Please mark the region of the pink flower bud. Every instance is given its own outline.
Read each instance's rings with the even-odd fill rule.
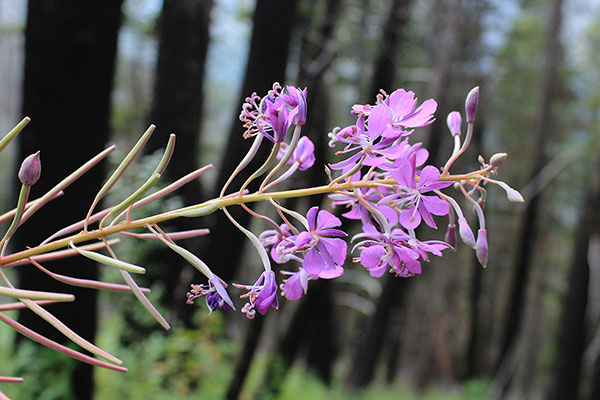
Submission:
[[[448,224],[448,227],[446,232],[444,241],[450,245],[454,249],[456,249],[457,245],[457,240],[456,225],[454,224]]]
[[[452,111],[454,112],[449,113],[447,119],[447,125],[453,137],[454,136],[460,136],[461,132],[461,128],[462,120],[461,114],[457,111]]]
[[[467,95],[465,103],[466,119],[468,123],[473,123],[474,121],[479,98],[479,86],[474,87]]]
[[[500,166],[505,162],[507,155],[507,153],[495,153],[490,159],[490,164],[494,167],[496,168]]]
[[[479,229],[478,234],[477,241],[475,247],[476,254],[477,258],[480,263],[484,268],[487,266],[488,258],[488,250],[487,237],[487,233],[485,229]]]
[[[464,217],[462,217],[458,219],[459,229],[459,233],[462,240],[465,244],[475,249],[476,243],[473,233],[466,220]]]
[[[26,157],[22,163],[18,173],[18,177],[22,184],[26,186],[31,186],[37,182],[41,174],[41,170],[40,153],[39,151],[35,153]]]

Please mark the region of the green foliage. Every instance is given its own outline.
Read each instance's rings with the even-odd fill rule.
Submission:
[[[63,355],[28,340],[22,340],[16,350],[14,346],[16,332],[6,325],[2,324],[0,328],[0,375],[7,376],[19,376],[25,378],[23,383],[4,383],[0,384],[0,390],[8,396],[14,399],[67,400],[73,399],[70,383],[70,376],[77,362]],[[8,314],[12,318],[16,318],[15,312]]]
[[[223,397],[223,392],[229,379],[231,367],[231,356],[233,348],[231,342],[224,339],[223,319],[219,313],[209,316],[204,313],[199,313],[199,330],[187,330],[180,327],[168,333],[155,332],[125,347],[117,344],[121,333],[127,329],[122,317],[116,314],[109,317],[105,324],[106,328],[101,333],[98,342],[107,348],[116,348],[113,352],[121,357],[129,369],[127,375],[101,369],[96,370],[97,398],[158,399],[185,399],[200,396],[204,399],[219,399]]]

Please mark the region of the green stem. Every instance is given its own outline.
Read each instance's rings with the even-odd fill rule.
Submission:
[[[18,227],[24,212],[31,186],[25,185],[23,184],[19,193],[18,202],[14,218],[11,224],[0,243],[0,248],[10,239]]]
[[[376,187],[384,185],[393,185],[398,183],[393,179],[384,179],[382,180],[363,180],[355,182],[348,182],[302,189],[263,193],[254,193],[241,196],[236,196],[224,198],[215,198],[196,205],[181,208],[141,219],[123,222],[113,226],[91,231],[83,232],[36,247],[8,255],[0,258],[0,266],[26,258],[65,248],[71,241],[75,244],[104,238],[110,235],[143,227],[182,217],[194,217],[208,214],[220,208],[248,203],[263,201],[270,199],[296,198],[362,188]],[[441,177],[440,181],[458,181],[466,179],[476,179],[482,176],[478,173],[463,175],[450,175]]]

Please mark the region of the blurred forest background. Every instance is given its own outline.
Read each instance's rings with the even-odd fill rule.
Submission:
[[[241,100],[255,90],[261,96],[275,81],[308,88],[308,121],[305,131],[318,147],[316,166],[293,182],[294,186],[322,184],[326,179],[322,166],[331,160],[325,136],[333,127],[351,124],[350,106],[373,101],[380,87],[388,92],[401,87],[438,102],[437,121],[417,137],[431,151],[430,163],[441,164],[449,154],[451,138],[444,124],[448,112],[462,109],[466,93],[476,85],[482,86],[474,141],[462,167],[475,168],[478,154],[509,153],[499,176],[523,193],[526,204],[510,204],[502,191],[491,188],[486,207],[491,256],[487,269],[482,269],[468,248],[432,261],[418,277],[373,279],[358,265],[347,265],[347,273],[335,282],[315,281],[303,301],[282,303],[280,310],[248,322],[241,313],[208,313],[203,304],[185,305],[185,293],[198,276],[175,256],[154,245],[124,242],[118,249],[128,260],[149,268],[143,284],[152,286],[151,298],[175,328],[165,333],[131,296],[76,290],[48,281],[30,268],[21,268],[20,287],[75,292],[76,303],[51,307],[51,311],[75,330],[124,360],[128,374],[91,368],[15,336],[7,326],[0,327],[0,374],[24,376],[25,383],[3,383],[1,390],[16,399],[306,399],[600,399],[600,2],[585,0],[211,0],[31,0],[0,0],[0,132],[6,132],[26,114],[32,118],[15,150],[0,157],[0,204],[7,210],[15,203],[16,168],[25,155],[41,149],[43,172],[36,194],[51,186],[110,142],[126,150],[151,123],[158,125],[143,164],[127,177],[124,185],[140,183],[171,131],[177,134],[177,144],[169,175],[174,179],[208,162],[216,167],[200,181],[154,207],[164,208],[199,202],[216,193],[246,149],[238,116]],[[219,217],[176,222],[179,228],[210,227],[212,235],[184,243],[226,281],[249,282],[259,269],[258,259],[239,232]],[[13,245],[21,247],[83,217],[105,174],[100,168],[39,214],[36,225],[26,225]],[[50,267],[89,278],[106,273],[80,259],[68,259]],[[24,324],[54,339],[57,333],[25,311],[18,317]],[[303,210],[324,200],[312,197],[295,205]],[[249,216],[240,213],[237,218],[250,224]]]

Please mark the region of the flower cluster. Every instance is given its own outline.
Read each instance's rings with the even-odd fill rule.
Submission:
[[[222,188],[219,197],[197,204],[137,219],[131,219],[131,211],[163,197],[210,169],[210,165],[191,172],[154,193],[147,194],[167,168],[175,147],[175,135],[170,136],[161,159],[145,182],[119,203],[98,212],[96,208],[138,155],[154,130],[151,125],[115,169],[100,189],[83,219],[57,231],[37,246],[14,250],[8,245],[19,227],[114,150],[115,146],[108,147],[65,178],[38,199],[29,201],[30,188],[41,178],[40,152],[25,158],[17,175],[22,184],[15,209],[0,216],[0,222],[11,222],[0,241],[0,296],[14,298],[17,302],[2,305],[0,320],[22,334],[48,347],[90,364],[125,372],[122,361],[79,336],[42,306],[50,303],[74,301],[72,294],[25,290],[15,287],[3,268],[31,264],[50,277],[67,285],[132,293],[161,326],[169,330],[170,325],[145,295],[150,290],[139,286],[131,274],[144,274],[145,268],[120,260],[113,248],[120,240],[107,238],[117,233],[138,239],[158,239],[206,277],[205,284],[192,284],[187,296],[188,304],[203,296],[209,310],[236,310],[225,283],[200,259],[175,241],[208,234],[207,228],[165,233],[158,225],[173,218],[198,217],[221,211],[253,244],[264,267],[253,284],[232,284],[246,292],[240,296],[247,301],[241,309],[249,319],[279,307],[279,295],[295,301],[306,294],[310,280],[337,278],[345,272],[349,246],[352,261],[360,264],[375,278],[388,272],[399,277],[410,277],[422,273],[422,262],[429,262],[431,254],[442,257],[444,250],[458,247],[458,237],[473,250],[483,267],[489,259],[484,212],[487,184],[494,184],[504,189],[510,202],[524,201],[518,191],[493,177],[508,155],[504,153],[493,154],[488,161],[479,156],[480,168],[470,172],[453,174],[449,171],[471,142],[480,89],[470,90],[465,103],[466,131],[463,136],[462,115],[457,111],[450,113],[446,120],[455,147],[442,168],[427,164],[429,154],[420,143],[410,143],[413,130],[433,123],[437,104],[430,98],[419,105],[413,92],[398,89],[390,94],[381,91],[373,105],[354,105],[351,112],[356,118],[356,123],[329,133],[330,146],[343,145],[335,154],[342,158],[325,169],[331,181],[326,186],[278,191],[271,190],[299,171],[305,171],[316,163],[313,143],[301,133],[307,117],[306,90],[290,86],[284,88],[276,83],[264,97],[253,94],[246,99],[240,117],[246,129],[244,138],[254,137],[253,144]],[[39,263],[79,255],[119,270],[124,284],[78,278],[54,273]],[[92,356],[59,344],[21,325],[2,312],[27,307]],[[330,204],[311,208],[304,214],[281,206],[278,200],[308,196],[327,193]],[[263,144],[272,145],[268,158],[237,190],[227,193],[235,177],[247,168]],[[237,222],[227,210],[239,205],[270,227],[257,235]],[[451,187],[477,215],[478,230],[474,235],[457,199],[443,191]],[[436,229],[440,216],[449,219],[444,241],[420,239],[430,228]],[[245,203],[265,201],[280,218],[280,222],[250,209]],[[0,140],[0,152],[24,129],[30,118],[25,118]],[[256,192],[248,192],[249,183],[258,178],[263,180]],[[347,241],[349,225],[361,230]],[[283,266],[274,271],[272,263]],[[344,225],[339,217],[349,220]]]
[[[447,124],[454,141],[454,150],[442,169],[426,163],[430,153],[419,143],[411,143],[409,139],[414,129],[433,124],[437,103],[431,98],[419,105],[413,92],[399,89],[388,95],[382,90],[373,105],[353,105],[351,113],[356,116],[356,123],[329,133],[330,148],[342,143],[343,148],[336,153],[342,160],[329,165],[330,169],[340,173],[320,192],[329,194],[331,205],[341,217],[360,223],[362,230],[351,238],[353,261],[361,264],[373,277],[381,277],[387,271],[398,277],[409,277],[422,273],[422,261],[429,262],[431,254],[442,257],[442,251],[457,247],[456,222],[461,240],[474,249],[481,264],[486,267],[488,248],[483,209],[486,193],[484,185],[494,183],[504,187],[511,201],[522,201],[520,195],[506,184],[491,178],[507,156],[503,153],[494,155],[487,164],[480,156],[481,168],[466,174],[452,175],[449,169],[470,144],[480,88],[475,88],[469,94],[465,103],[467,131],[462,141],[462,116],[457,110],[448,115]],[[233,284],[248,291],[242,297],[250,300],[242,309],[251,319],[257,311],[264,315],[270,307],[278,308],[276,277],[270,263],[297,265],[282,270],[281,295],[291,300],[297,300],[307,293],[309,280],[336,278],[343,274],[348,251],[347,233],[341,230],[342,221],[330,211],[313,206],[305,215],[285,208],[275,201],[277,194],[268,190],[299,170],[304,171],[315,163],[313,142],[301,135],[301,127],[306,119],[306,91],[289,86],[284,90],[276,83],[264,98],[254,94],[248,98],[240,116],[246,127],[245,137],[261,135],[274,143],[273,153],[280,162],[271,169],[256,195],[267,196],[272,193],[270,201],[284,221],[280,224],[265,215],[251,213],[272,227],[257,236],[230,219],[253,241],[261,256],[265,270],[254,285]],[[457,200],[441,191],[454,185],[478,215],[479,228],[476,239]],[[417,239],[417,231],[423,225],[437,230],[436,217],[448,217],[448,227],[444,241]],[[256,151],[251,149],[247,157],[234,174],[245,167]],[[284,164],[290,166],[274,180],[270,181]],[[294,135],[286,142],[287,130],[295,125]],[[252,179],[268,171],[260,170],[252,174]],[[239,191],[240,199],[253,196]]]

